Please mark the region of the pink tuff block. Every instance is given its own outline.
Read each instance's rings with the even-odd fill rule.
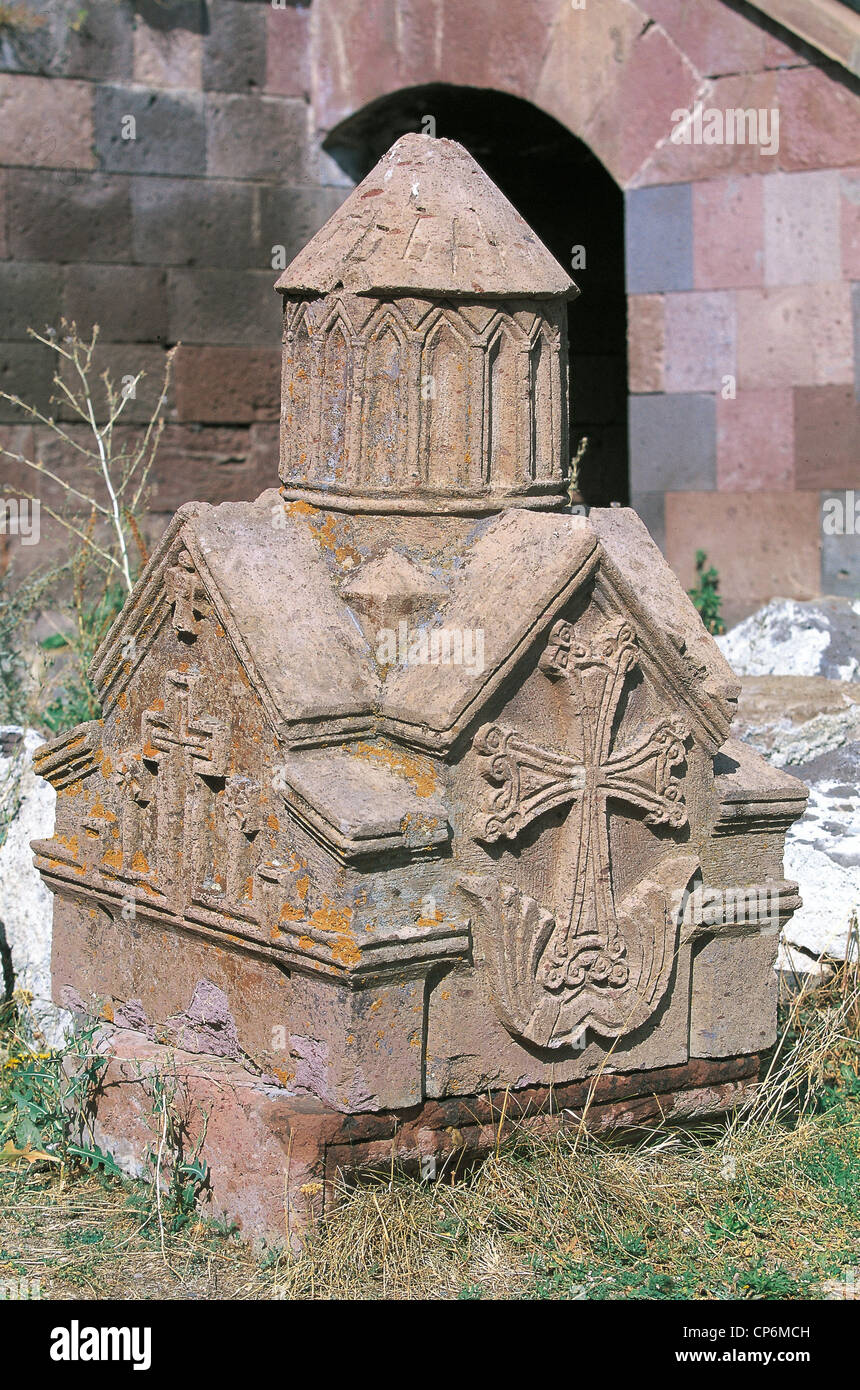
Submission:
[[[737,291],[738,359],[738,385],[742,391],[794,385],[844,384],[853,381],[853,356],[850,284],[842,282],[761,290],[747,289]]]
[[[764,270],[763,180],[756,176],[749,176],[695,183],[693,190],[694,260],[695,285],[697,289],[714,289],[762,286]]]
[[[634,47],[619,74],[618,84],[599,104],[581,134],[622,186],[632,180],[671,131],[673,109],[692,107],[699,82],[694,71],[662,31],[655,27],[647,32]]]
[[[860,170],[843,171],[840,177],[841,215],[842,272],[845,279],[860,281]]]
[[[771,173],[778,165],[778,153],[768,155],[773,127],[773,112],[776,108],[777,74],[770,72],[721,77],[698,86],[696,100],[675,103],[676,108],[694,111],[697,105],[701,106],[701,143],[695,143],[697,131],[690,122],[691,141],[688,145],[668,138],[634,181],[636,185],[709,179],[748,173]],[[756,111],[756,141],[750,139],[753,133],[744,118],[740,137],[733,138],[735,119],[727,120],[728,113]],[[706,138],[722,136],[722,143],[705,143]],[[669,128],[685,129],[679,117]],[[760,125],[759,112],[765,112],[764,123]]]
[[[266,90],[271,93],[292,97],[305,97],[309,90],[310,10],[295,8],[276,9],[268,6],[266,18]]]
[[[664,309],[664,296],[657,294],[647,295],[632,295],[628,297],[628,373],[629,389],[632,394],[660,393],[664,391],[665,336]]]
[[[793,487],[794,440],[792,391],[788,389],[740,392],[735,399],[717,398],[717,484],[721,492],[761,491],[779,491]]]
[[[764,204],[765,285],[812,284],[839,280],[841,276],[839,173],[831,169],[787,174],[776,173],[764,182]]]
[[[646,7],[649,16],[664,28],[666,32],[702,75],[718,75],[759,70],[764,67],[765,46],[767,37],[759,27],[721,4],[714,4],[712,0],[650,0]]]
[[[780,71],[777,81],[777,93],[781,116],[781,144],[779,157],[780,167],[787,170],[841,167],[856,164],[860,140],[860,107],[855,96],[817,67]]]
[[[666,295],[665,303],[665,385],[668,392],[720,391],[725,377],[736,377],[736,321],[734,295],[727,290]]]

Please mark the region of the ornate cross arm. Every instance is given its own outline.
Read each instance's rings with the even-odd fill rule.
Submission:
[[[601,773],[600,786],[606,796],[614,796],[646,812],[645,819],[649,825],[667,824],[677,829],[687,823],[687,816],[681,781],[674,774],[674,768],[684,762],[685,744],[690,732],[679,718],[661,720],[634,749],[609,758],[604,764]]]
[[[476,836],[487,842],[494,842],[503,837],[513,839],[534,819],[547,811],[572,801],[585,788],[585,767],[568,756],[536,746],[522,738],[513,730],[497,724],[483,726],[475,738],[474,749],[489,762],[481,771],[487,780],[500,785],[491,800],[491,810],[480,818]]]

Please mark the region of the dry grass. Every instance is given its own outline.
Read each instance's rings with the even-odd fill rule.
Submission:
[[[695,1131],[663,1126],[631,1139],[599,1140],[581,1132],[539,1140],[521,1133],[502,1145],[498,1154],[459,1182],[420,1184],[396,1173],[380,1175],[349,1191],[296,1257],[276,1249],[257,1250],[209,1222],[192,1216],[161,1244],[151,1189],[144,1184],[33,1164],[0,1177],[6,1192],[0,1222],[0,1280],[38,1278],[47,1297],[268,1298],[769,1298],[846,1296],[846,1272],[856,1268],[860,1286],[860,994],[857,965],[842,967],[822,989],[801,991],[787,1011],[782,1046],[758,1095],[734,1117]]]

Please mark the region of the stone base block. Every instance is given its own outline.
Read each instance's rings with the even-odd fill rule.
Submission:
[[[267,1085],[234,1061],[170,1049],[129,1030],[105,1029],[98,1046],[110,1058],[92,1116],[94,1139],[133,1177],[147,1172],[146,1153],[157,1150],[165,1095],[189,1153],[206,1127],[202,1153],[210,1169],[207,1214],[233,1219],[245,1236],[299,1244],[301,1230],[331,1207],[338,1177],[348,1178],[395,1161],[426,1178],[453,1174],[490,1153],[515,1124],[541,1135],[585,1121],[591,1131],[648,1126],[660,1121],[691,1122],[737,1107],[754,1089],[762,1070],[763,1054],[693,1061],[677,1066],[631,1073],[613,1073],[555,1088],[540,1087],[431,1101],[403,1110],[354,1114],[337,1112],[313,1098]]]

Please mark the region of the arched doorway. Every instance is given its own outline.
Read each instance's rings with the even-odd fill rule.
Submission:
[[[583,293],[569,308],[571,359],[571,451],[585,435],[589,441],[580,468],[580,489],[586,503],[597,505],[628,501],[627,370],[623,195],[619,187],[587,146],[557,121],[524,99],[487,89],[433,84],[401,90],[374,101],[332,129],[325,141],[326,150],[354,180],[361,180],[398,137],[408,131],[428,131],[461,142],[484,168],[562,264],[569,269]],[[576,247],[584,249],[585,266],[581,266],[582,254],[571,260]]]

